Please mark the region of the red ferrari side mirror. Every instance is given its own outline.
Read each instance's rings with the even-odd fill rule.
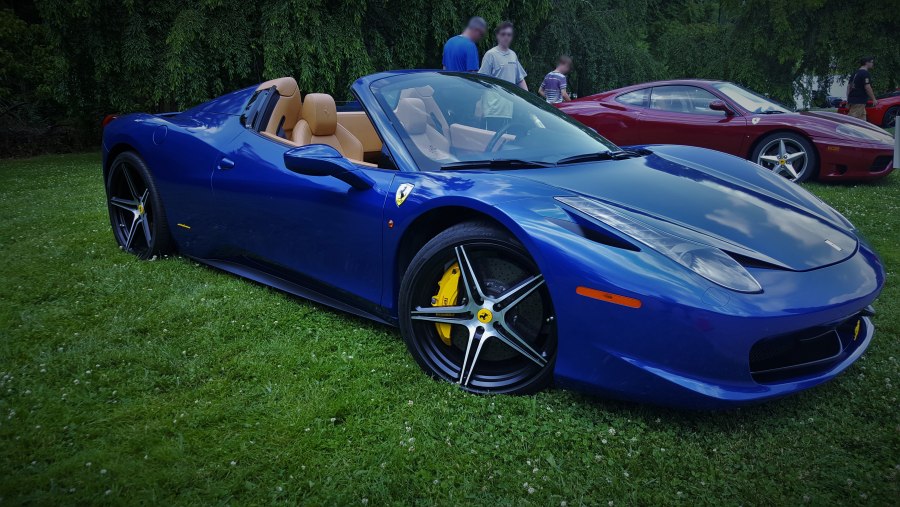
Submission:
[[[734,115],[734,111],[729,108],[722,100],[714,100],[709,103],[708,107],[712,110],[726,112],[724,113],[728,116]]]

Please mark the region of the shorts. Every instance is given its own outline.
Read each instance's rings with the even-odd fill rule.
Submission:
[[[851,104],[849,108],[849,116],[863,120],[866,120],[866,111],[865,104]]]

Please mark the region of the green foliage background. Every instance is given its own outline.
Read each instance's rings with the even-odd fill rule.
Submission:
[[[529,85],[534,89],[560,53],[571,54],[577,66],[570,80],[579,96],[655,78],[698,77],[732,80],[789,103],[794,93],[812,93],[806,77],[817,77],[827,83],[836,75],[851,74],[860,55],[872,54],[878,57],[874,80],[880,92],[900,83],[900,0],[441,0],[194,0],[31,0],[0,3],[0,124],[6,130],[31,126],[30,135],[38,136],[64,125],[74,140],[96,142],[99,119],[107,112],[143,110],[154,111],[180,109],[236,88],[283,75],[295,75],[303,90],[328,92],[346,99],[348,85],[361,74],[393,68],[439,67],[443,41],[458,32],[469,15],[483,15],[492,26],[504,18],[515,21],[518,33],[514,46],[529,73]],[[493,44],[490,36],[480,45],[483,52]],[[0,154],[16,146],[0,145]]]

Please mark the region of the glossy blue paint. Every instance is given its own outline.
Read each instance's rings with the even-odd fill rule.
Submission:
[[[396,324],[399,285],[405,266],[397,265],[417,223],[437,215],[450,220],[462,210],[488,218],[507,228],[527,249],[545,277],[557,314],[559,343],[554,375],[559,385],[614,397],[682,407],[715,408],[779,397],[820,384],[846,369],[869,345],[875,328],[863,318],[860,336],[843,347],[841,354],[828,368],[773,383],[755,382],[749,367],[750,348],[760,340],[830,325],[859,314],[875,300],[886,276],[878,257],[844,218],[802,188],[737,157],[703,149],[678,146],[650,146],[651,155],[625,160],[610,160],[539,169],[504,171],[478,170],[430,172],[418,171],[398,132],[371,94],[370,85],[381,78],[411,74],[407,71],[376,74],[356,80],[352,90],[374,124],[397,171],[357,165],[320,146],[293,149],[244,127],[240,116],[255,87],[241,90],[175,115],[134,114],[112,121],[104,132],[104,169],[121,150],[135,150],[151,168],[168,215],[170,229],[181,253],[224,270],[376,320]],[[554,200],[557,195],[591,197],[670,234],[732,252],[763,288],[762,293],[750,294],[727,290],[649,248],[624,248],[596,240],[621,233]],[[580,285],[640,300],[641,308],[631,308],[575,294]],[[393,200],[398,187],[406,182],[415,188],[401,206]],[[328,173],[356,172],[366,185],[353,185]]]

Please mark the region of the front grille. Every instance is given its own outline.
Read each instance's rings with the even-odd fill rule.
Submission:
[[[761,340],[753,345],[749,354],[751,376],[756,382],[764,384],[781,382],[806,375],[811,375],[825,371],[834,365],[843,354],[844,350],[856,340],[857,325],[862,315],[858,314],[832,325],[819,327]]]
[[[883,155],[876,158],[872,164],[869,169],[870,172],[880,172],[886,170],[892,162],[892,156],[888,155]]]

